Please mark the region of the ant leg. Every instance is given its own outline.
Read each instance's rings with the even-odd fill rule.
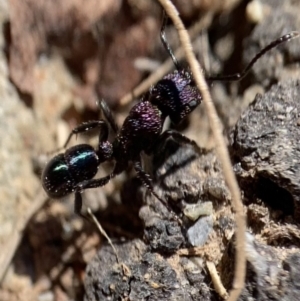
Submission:
[[[105,177],[97,179],[94,179],[83,181],[77,184],[75,188],[75,200],[74,209],[75,213],[76,213],[82,216],[81,212],[82,204],[82,199],[81,192],[86,189],[93,188],[101,187],[106,185],[110,180],[119,174],[125,169],[123,165],[119,164],[116,164],[112,173]]]
[[[166,130],[161,134],[151,150],[153,151],[151,152],[157,152],[161,149],[164,144],[164,143],[168,138],[172,138],[175,141],[179,143],[185,144],[189,144],[196,148],[196,149],[200,150],[199,147],[196,142],[190,139],[181,133],[174,130]]]
[[[78,191],[75,192],[74,208],[74,212],[79,215],[82,216],[81,210],[82,208],[82,197],[80,192]]]
[[[233,74],[231,75],[223,75],[225,76],[219,75],[206,77],[207,82],[208,81],[238,81],[242,79],[246,76],[249,71],[257,61],[260,58],[267,52],[281,44],[289,41],[292,39],[299,37],[300,33],[295,31],[293,31],[273,41],[265,47],[258,52],[242,72]]]
[[[75,214],[79,215],[81,217],[89,222],[90,222],[89,218],[86,216],[81,212],[82,206],[82,197],[80,192],[76,191],[75,193],[74,206],[74,210]]]
[[[87,180],[79,183],[80,184],[77,184],[75,192],[74,209],[75,213],[86,219],[88,218],[81,213],[82,205],[82,194],[81,196],[82,191],[86,189],[100,187],[105,185],[115,176],[113,173],[105,177],[98,179]]]
[[[137,174],[138,178],[142,181],[143,185],[147,187],[154,196],[160,201],[166,205],[166,202],[162,200],[161,199],[154,191],[152,180],[150,175],[146,173],[142,167],[141,162],[140,160],[134,162],[134,168]]]
[[[64,148],[66,148],[71,139],[73,135],[76,135],[80,133],[87,132],[94,129],[98,128],[102,128],[101,129],[99,136],[99,141],[106,141],[108,138],[108,128],[107,123],[103,120],[100,120],[96,121],[91,121],[83,123],[78,126],[72,130],[63,147]]]
[[[160,35],[162,43],[167,52],[171,58],[177,70],[181,69],[180,68],[180,66],[169,44],[167,41],[165,33],[165,29],[168,19],[168,17],[165,11],[163,11],[163,19],[162,24],[161,31]]]
[[[108,137],[108,127],[105,121],[103,120],[100,120],[96,121],[91,121],[83,123],[78,126],[72,130],[63,146],[49,153],[50,154],[56,153],[66,148],[70,141],[73,135],[76,135],[80,133],[87,132],[96,128],[102,128],[99,135],[99,140],[100,142],[105,141],[107,141]]]
[[[82,191],[86,189],[101,187],[106,185],[115,175],[116,174],[112,173],[102,178],[96,179],[87,180],[82,182],[78,183],[76,187],[76,191]]]
[[[147,174],[144,170],[141,165],[141,161],[140,160],[134,162],[134,168],[136,171],[138,177],[142,182],[143,184],[163,205],[167,208],[169,212],[173,212],[172,208],[171,208],[167,202],[158,196],[154,190],[152,180],[149,174]],[[178,217],[173,214],[173,218],[177,221],[179,221]]]
[[[90,218],[81,213],[82,205],[82,199],[81,192],[77,191],[75,193],[75,198],[74,209],[75,213],[79,215],[86,220],[90,222],[94,223],[99,230],[102,235],[107,239],[114,252],[118,263],[120,263],[120,261],[116,250],[111,240],[94,215],[89,207],[87,208],[87,212]]]
[[[116,164],[112,173],[105,177],[100,178],[98,179],[94,179],[83,181],[77,184],[76,188],[75,189],[75,198],[74,209],[75,213],[76,213],[82,216],[81,210],[82,208],[82,198],[81,194],[83,190],[87,189],[100,187],[104,186],[113,178],[124,170],[124,166],[120,165],[121,164]]]
[[[170,137],[171,137],[175,140],[177,140],[180,142],[193,145],[198,147],[195,141],[192,140],[187,137],[179,132],[178,132],[174,130],[165,130],[159,137],[158,144],[159,144],[164,141]]]
[[[101,100],[97,99],[96,103],[103,113],[110,126],[115,133],[116,135],[119,131],[119,129],[117,124],[116,123],[112,113],[106,102],[102,99]]]

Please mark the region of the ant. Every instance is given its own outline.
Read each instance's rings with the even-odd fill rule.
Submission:
[[[75,192],[75,203],[74,207],[75,213],[81,215],[82,201],[81,193],[86,189],[104,186],[113,178],[128,168],[129,161],[133,162],[133,166],[139,178],[152,194],[168,208],[168,204],[155,193],[150,175],[145,172],[142,166],[141,157],[142,151],[151,156],[157,144],[167,137],[180,138],[183,142],[194,143],[189,139],[176,131],[170,130],[162,132],[165,120],[168,116],[173,124],[178,124],[201,103],[202,98],[194,83],[191,72],[181,69],[165,37],[165,28],[167,20],[165,13],[160,35],[163,45],[173,61],[176,70],[165,76],[153,86],[147,94],[131,109],[120,130],[116,124],[112,114],[106,103],[102,100],[97,102],[104,114],[106,121],[102,119],[84,123],[73,129],[63,147],[66,148],[72,136],[95,129],[99,129],[99,141],[96,150],[90,144],[81,144],[69,148],[63,153],[59,154],[52,158],[45,168],[42,175],[42,186],[50,198],[60,198]],[[238,81],[245,77],[257,60],[267,52],[280,44],[299,36],[299,32],[290,32],[269,44],[258,53],[254,57],[242,72],[226,76],[211,76],[206,78],[207,81]],[[101,178],[93,179],[101,163],[114,159],[115,165],[111,174]],[[108,141],[109,127],[115,132],[116,136],[113,142]]]

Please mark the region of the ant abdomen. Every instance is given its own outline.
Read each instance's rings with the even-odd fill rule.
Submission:
[[[59,154],[49,161],[42,175],[42,183],[45,190],[49,197],[54,198],[60,198],[65,196],[74,191],[78,183],[91,179],[97,174],[99,163],[99,159],[93,147],[87,144],[81,144],[67,149],[65,153]]]

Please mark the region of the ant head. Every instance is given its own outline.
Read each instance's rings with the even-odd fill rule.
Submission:
[[[171,120],[174,124],[178,124],[191,112],[199,105],[202,99],[201,95],[193,83],[191,75],[189,72],[182,70],[177,70],[167,75],[161,80],[151,89],[150,96],[150,102],[157,106],[164,116],[169,116]]]

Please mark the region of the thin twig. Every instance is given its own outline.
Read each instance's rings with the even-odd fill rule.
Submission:
[[[215,289],[218,294],[224,299],[228,298],[228,294],[223,284],[217,271],[214,263],[210,261],[206,261],[206,264],[210,275]]]
[[[236,231],[236,247],[235,270],[233,285],[233,287],[228,298],[229,301],[237,300],[244,286],[245,278],[246,257],[245,256],[245,235],[246,225],[240,191],[233,170],[228,151],[222,132],[219,119],[211,98],[208,87],[202,73],[201,68],[193,52],[191,42],[188,34],[181,20],[178,15],[178,12],[170,0],[159,0],[168,15],[172,20],[178,32],[179,38],[183,47],[190,67],[197,86],[201,92],[208,117],[216,145],[216,151],[222,166],[225,180],[230,190],[232,206],[235,211]]]
[[[142,82],[129,93],[122,97],[119,103],[120,106],[124,106],[131,102],[134,98],[138,98],[141,95],[147,92],[152,85],[153,85],[165,75],[171,71],[174,67],[173,61],[169,58],[155,71],[146,79]],[[192,39],[196,37],[200,31],[208,27],[211,22],[212,18],[212,13],[207,13],[204,17],[193,25],[189,30],[189,34]],[[184,56],[184,52],[182,47],[180,47],[175,51],[175,56],[179,62]]]
[[[92,212],[90,208],[88,206],[87,211],[87,212],[90,216],[92,220],[98,229],[101,234],[105,237],[112,248],[115,254],[117,262],[120,263],[116,248],[114,246],[111,240],[96,218],[94,214]]]

